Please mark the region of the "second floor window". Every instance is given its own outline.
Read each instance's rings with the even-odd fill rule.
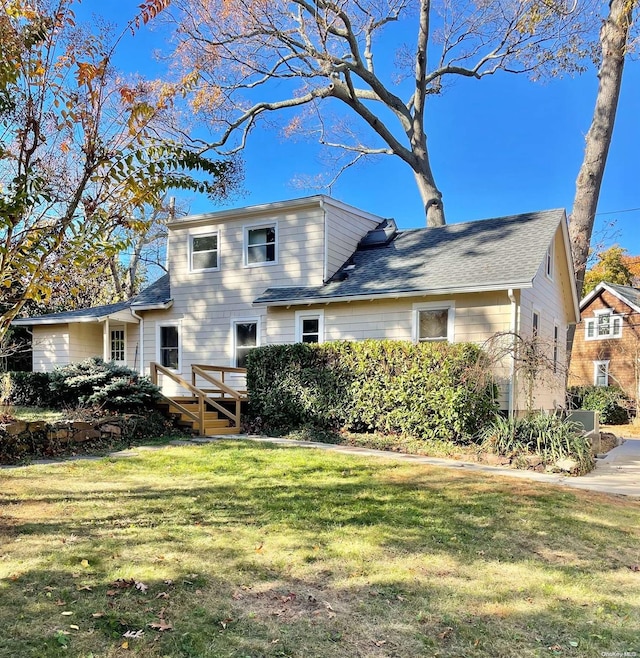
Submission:
[[[218,269],[218,233],[214,234],[197,236],[191,236],[190,261],[190,271],[214,270]]]
[[[590,318],[585,320],[585,338],[589,340],[615,338],[621,337],[622,331],[622,316],[615,315],[609,311],[604,313],[597,313],[595,318]]]
[[[245,265],[249,266],[277,262],[277,228],[274,224],[270,226],[253,227],[245,229]]]

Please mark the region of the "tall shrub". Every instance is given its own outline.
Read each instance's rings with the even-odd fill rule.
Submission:
[[[47,407],[51,405],[53,401],[54,395],[49,386],[49,373],[43,372],[24,372],[19,371],[3,373],[0,377],[3,379],[0,384],[1,398],[0,403],[15,406],[26,406]]]
[[[356,431],[379,431],[389,433],[407,433],[424,438],[451,438],[458,441],[470,439],[496,410],[494,386],[488,378],[484,354],[477,346],[469,344],[427,343],[413,344],[403,341],[368,340],[360,342],[327,343],[320,345],[299,345],[270,346],[253,350],[249,356],[247,378],[252,414],[267,431],[287,431],[309,425],[321,428],[344,428]]]

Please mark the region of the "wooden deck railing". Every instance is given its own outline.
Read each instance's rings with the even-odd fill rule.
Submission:
[[[161,393],[161,398],[174,407],[190,419],[198,423],[200,434],[204,434],[205,420],[205,413],[208,405],[225,416],[238,428],[240,427],[241,411],[241,402],[247,399],[246,391],[237,390],[225,383],[225,373],[247,374],[245,369],[211,365],[192,365],[191,383],[170,369],[152,361],[150,370],[152,382],[156,385],[160,386],[160,374],[167,377],[187,391],[191,397],[198,400],[198,414],[194,413],[179,402]],[[213,386],[207,389],[196,386],[198,376]],[[231,411],[217,401],[235,402],[235,412]],[[222,374],[219,379],[209,373],[218,372]]]

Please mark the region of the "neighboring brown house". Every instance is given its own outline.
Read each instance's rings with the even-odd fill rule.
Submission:
[[[582,321],[577,325],[572,354],[568,386],[594,385],[603,386],[619,385],[633,400],[638,398],[640,370],[640,289],[602,282],[582,300],[580,307]]]

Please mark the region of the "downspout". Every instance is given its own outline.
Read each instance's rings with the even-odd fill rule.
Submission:
[[[139,371],[141,375],[144,375],[144,321],[143,317],[138,314],[134,309],[130,308],[130,312],[134,318],[138,319],[139,323],[139,352],[140,360]]]
[[[510,381],[508,401],[508,413],[510,420],[514,415],[516,380],[516,354],[518,346],[517,337],[517,315],[518,311],[517,302],[512,288],[509,288],[507,292],[511,305],[511,310],[510,331],[513,343],[512,348],[512,356],[510,366]]]
[[[324,202],[324,198],[320,197],[319,205],[321,211],[323,215],[323,240],[324,244],[323,257],[323,283],[326,283],[328,279],[328,254],[329,244],[328,246],[329,229],[327,221],[327,214]]]

